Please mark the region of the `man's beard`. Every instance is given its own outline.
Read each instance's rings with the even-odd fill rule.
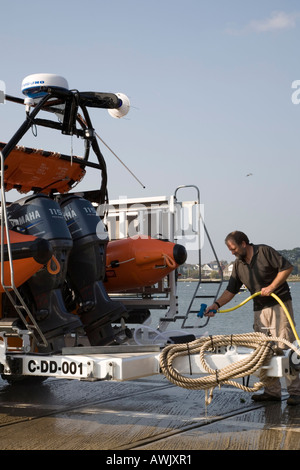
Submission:
[[[246,248],[241,248],[242,252],[243,253],[239,253],[236,257],[238,257],[236,258],[242,261],[245,261],[246,260],[247,252]]]

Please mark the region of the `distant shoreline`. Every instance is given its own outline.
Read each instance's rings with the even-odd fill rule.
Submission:
[[[212,279],[214,280],[207,279],[203,279],[202,278],[201,283],[209,283],[207,284],[220,283],[221,281],[221,279]],[[199,282],[199,279],[191,278],[178,278],[178,282]],[[294,276],[287,279],[287,282],[300,282],[300,276]],[[223,282],[225,282],[229,280],[230,279],[223,279]]]

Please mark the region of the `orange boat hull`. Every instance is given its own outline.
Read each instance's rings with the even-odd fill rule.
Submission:
[[[117,240],[109,242],[107,246],[106,263],[106,276],[105,287],[108,293],[118,292],[127,290],[131,290],[142,287],[154,285],[185,262],[186,258],[186,251],[183,246],[167,241],[160,240],[145,236],[139,236]]]
[[[18,287],[28,280],[32,276],[50,259],[52,254],[46,241],[33,236],[21,234],[14,231],[9,231],[9,236],[12,253],[14,276],[14,283],[16,287]],[[11,273],[6,248],[4,256],[4,278],[0,284],[0,294],[5,291],[3,284],[8,287],[11,286]],[[37,250],[38,248],[37,243],[43,246],[45,251],[41,257],[42,259],[36,260],[38,259]],[[6,233],[4,238],[5,246],[6,244]]]

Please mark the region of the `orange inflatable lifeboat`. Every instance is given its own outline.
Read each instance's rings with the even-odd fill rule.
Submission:
[[[52,257],[52,248],[48,241],[43,239],[28,235],[23,234],[10,230],[9,235],[10,244],[12,256],[12,261],[14,273],[14,283],[16,287],[18,287],[28,280],[33,275],[44,265],[50,261]],[[4,292],[3,283],[6,287],[11,285],[11,276],[8,249],[6,242],[7,238],[5,233],[4,235],[4,277],[3,281],[0,285],[0,292]]]
[[[146,236],[136,236],[129,238],[117,240],[109,242],[107,246],[106,263],[106,278],[105,287],[108,293],[118,292],[126,290],[130,290],[155,284],[186,261],[187,255],[186,250],[184,246],[167,241],[156,239]]]

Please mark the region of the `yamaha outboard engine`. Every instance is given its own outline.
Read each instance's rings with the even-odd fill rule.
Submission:
[[[126,310],[123,304],[109,298],[102,282],[105,276],[106,248],[108,240],[108,236],[103,223],[92,204],[80,196],[70,195],[61,198],[60,204],[73,240],[73,247],[69,256],[67,278],[79,301],[79,307],[78,312],[91,345],[102,345],[109,344],[115,341],[115,334],[111,323],[116,322],[126,315]]]
[[[60,207],[58,203],[42,193],[24,198],[8,206],[8,215],[11,229],[48,240],[52,247],[54,256],[50,262],[30,278],[22,287],[22,294],[29,297],[32,312],[42,332],[48,341],[51,349],[61,348],[63,335],[83,326],[79,317],[67,311],[62,294],[62,288],[66,277],[68,257],[73,244],[68,228]]]

